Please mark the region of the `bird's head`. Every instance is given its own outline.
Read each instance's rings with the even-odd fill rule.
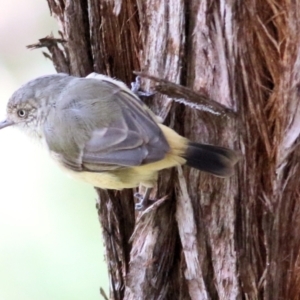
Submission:
[[[37,78],[26,83],[13,93],[7,104],[6,119],[0,123],[0,129],[10,126],[18,127],[31,136],[40,137],[42,133],[42,126],[51,108],[55,107],[57,97],[56,96],[63,85],[64,81],[69,75],[63,74],[56,74],[54,75],[50,75]]]

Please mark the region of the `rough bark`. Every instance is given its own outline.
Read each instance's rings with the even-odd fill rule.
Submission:
[[[132,189],[119,192],[98,190],[99,200],[97,208],[105,242],[110,284],[110,298],[118,299],[300,299],[299,257],[300,243],[300,190],[299,185],[300,81],[300,1],[258,0],[222,0],[216,1],[200,0],[48,0],[49,8],[61,26],[61,39],[41,39],[38,46],[47,46],[57,70],[83,77],[93,71],[110,75],[128,83],[134,80],[133,71],[141,71],[186,86],[190,91],[174,88],[160,89],[174,98],[158,94],[148,103],[155,113],[161,116],[165,123],[193,141],[215,144],[239,149],[243,155],[235,176],[225,181],[186,167],[161,171],[157,189],[152,196],[160,200],[143,213],[135,213]],[[198,98],[212,99],[226,107],[225,111],[203,106],[203,102],[193,105],[193,96],[187,95],[193,90],[203,95]],[[142,82],[145,90],[155,89],[153,81],[145,78]]]

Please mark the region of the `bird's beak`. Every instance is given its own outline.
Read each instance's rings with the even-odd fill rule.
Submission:
[[[0,123],[0,129],[2,129],[6,127],[10,126],[14,124],[14,122],[9,120],[5,120],[1,122]]]

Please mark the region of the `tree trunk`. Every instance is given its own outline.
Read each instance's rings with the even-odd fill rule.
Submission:
[[[158,94],[147,102],[153,111],[163,119],[166,124],[191,140],[239,149],[243,156],[234,176],[229,179],[220,179],[187,167],[161,171],[157,188],[153,196],[160,200],[143,213],[135,213],[132,189],[119,192],[98,190],[99,199],[97,207],[105,243],[110,283],[110,299],[300,299],[300,237],[299,135],[300,131],[300,2],[283,0],[221,0],[217,1],[181,0],[48,0],[49,8],[61,26],[61,40],[45,37],[37,46],[47,46],[57,70],[83,77],[94,71],[115,77],[127,83],[134,81],[133,71],[140,71],[190,88],[176,98]],[[213,99],[224,106],[224,110],[201,104],[201,97]],[[144,78],[142,84],[144,90],[152,92],[155,88],[153,80]],[[198,104],[193,104],[195,96],[192,90],[200,93]],[[165,93],[171,95],[166,83]]]

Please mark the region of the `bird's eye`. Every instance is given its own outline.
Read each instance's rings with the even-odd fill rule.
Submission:
[[[17,112],[18,116],[21,118],[25,118],[26,116],[26,111],[23,109],[19,109]]]

